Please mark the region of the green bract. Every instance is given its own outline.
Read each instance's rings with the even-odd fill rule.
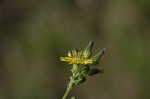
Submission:
[[[83,52],[83,56],[86,58],[88,58],[92,55],[92,51],[94,43],[95,42],[90,41],[86,48],[85,48]]]

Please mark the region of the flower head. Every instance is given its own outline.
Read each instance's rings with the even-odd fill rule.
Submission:
[[[66,62],[70,64],[80,64],[85,65],[90,64],[94,64],[98,63],[98,61],[101,57],[103,54],[105,50],[106,49],[101,50],[99,53],[92,57],[91,58],[92,54],[92,49],[94,44],[92,41],[90,42],[89,43],[85,49],[80,51],[76,50],[73,50],[69,51],[67,56],[65,57],[60,57],[60,60]]]
[[[69,63],[70,64],[85,64],[83,65],[90,64],[91,64],[96,60],[88,58],[85,54],[84,56],[84,51],[80,50],[82,51],[73,50],[68,52],[68,56],[66,57],[60,57],[61,61],[64,61]]]
[[[69,63],[70,64],[84,64],[82,65],[93,64],[95,61],[95,59],[90,58],[92,51],[93,46],[93,42],[89,42],[88,46],[83,50],[80,51],[74,50],[68,52],[68,56],[66,57],[60,57],[61,61],[64,61]]]

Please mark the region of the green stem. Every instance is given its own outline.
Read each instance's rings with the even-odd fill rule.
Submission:
[[[72,72],[72,76],[70,77],[70,81],[69,82],[66,90],[63,97],[61,98],[63,99],[67,99],[71,91],[75,85],[75,79],[76,75],[78,72],[79,67],[78,66],[77,64],[73,64],[73,67],[71,71]]]
[[[61,98],[63,99],[67,99],[67,97],[68,97],[70,92],[71,92],[72,89],[74,84],[73,79],[70,79],[70,81],[68,85],[67,89],[63,97]]]

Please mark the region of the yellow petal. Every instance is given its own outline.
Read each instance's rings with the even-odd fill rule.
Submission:
[[[70,51],[68,53],[68,57],[72,57],[72,55]]]

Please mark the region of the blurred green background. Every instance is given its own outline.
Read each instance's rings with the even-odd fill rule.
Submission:
[[[67,51],[73,48],[84,48],[91,40],[95,42],[95,52],[102,48],[107,48],[107,51],[101,62],[100,66],[104,67],[105,73],[88,79],[88,81],[77,88],[75,88],[72,94],[77,96],[81,99],[150,99],[150,47],[150,0],[2,0],[0,3],[0,99],[61,99],[62,94],[64,93],[70,72],[69,71],[71,67],[68,65],[59,61],[59,57],[66,55]]]

